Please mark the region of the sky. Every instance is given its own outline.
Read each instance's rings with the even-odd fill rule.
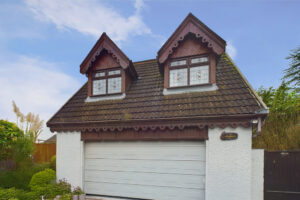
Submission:
[[[256,89],[260,87],[276,87],[280,85],[284,70],[289,66],[289,62],[286,58],[293,49],[300,45],[300,1],[293,0],[188,0],[65,0],[0,0],[0,119],[6,119],[15,122],[16,118],[12,110],[12,100],[14,100],[23,113],[33,112],[39,115],[45,122],[88,80],[85,76],[79,73],[79,66],[102,33],[106,32],[132,61],[138,61],[155,58],[158,50],[190,12],[203,22],[227,42],[226,50],[252,86]],[[40,138],[44,139],[52,135],[46,127]]]

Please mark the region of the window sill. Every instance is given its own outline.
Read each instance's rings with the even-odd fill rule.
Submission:
[[[163,90],[163,94],[166,95],[179,94],[195,92],[202,92],[213,91],[218,90],[218,88],[216,84],[205,84],[203,85],[193,86],[189,87],[185,86],[186,87],[180,87],[166,88]]]
[[[93,102],[108,100],[115,100],[124,99],[126,95],[125,93],[119,93],[117,94],[104,95],[98,96],[91,96],[86,98],[85,101],[86,103]]]

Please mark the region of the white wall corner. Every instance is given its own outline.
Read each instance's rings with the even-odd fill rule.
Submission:
[[[209,138],[206,142],[206,187],[205,192],[206,200],[246,200],[251,200],[251,189],[252,181],[251,183],[252,153],[251,147],[252,143],[252,132],[251,128],[245,128],[241,127],[233,128],[228,127],[224,129],[219,128],[209,129],[208,136]],[[226,141],[220,139],[222,131],[238,133],[238,139]]]
[[[81,139],[81,132],[57,132],[56,153],[56,170],[57,180],[64,179],[72,185],[73,189],[78,186],[83,189],[84,185],[83,186],[84,168],[84,143]]]
[[[252,152],[252,195],[252,200],[263,200],[264,196],[264,150],[262,149],[253,149]]]

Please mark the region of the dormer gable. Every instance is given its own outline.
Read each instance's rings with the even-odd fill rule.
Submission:
[[[226,42],[193,15],[190,13],[183,21],[171,36],[160,49],[157,54],[157,60],[161,73],[164,74],[164,91],[168,91],[172,93],[178,93],[173,89],[186,87],[186,90],[180,90],[179,93],[184,92],[193,92],[202,91],[203,88],[209,88],[209,90],[216,90],[216,63],[221,54],[225,53]],[[200,86],[203,85],[202,87],[195,88],[195,86]],[[194,89],[188,89],[193,87]]]
[[[98,97],[102,96],[102,99],[108,99],[104,96],[116,95],[120,95],[124,97],[126,91],[131,81],[136,79],[138,75],[134,67],[132,62],[104,32],[86,57],[80,66],[80,72],[88,77],[88,97]]]
[[[159,64],[163,64],[178,46],[180,42],[184,40],[187,35],[191,33],[194,34],[197,39],[203,43],[207,45],[208,48],[212,49],[212,51],[218,55],[220,55],[225,52],[226,42],[226,41],[221,38],[191,13],[188,14],[188,15],[179,26],[175,31],[163,45],[158,52],[157,56],[158,62]]]

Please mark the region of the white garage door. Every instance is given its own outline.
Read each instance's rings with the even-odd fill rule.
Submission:
[[[148,199],[164,200],[162,199],[182,200],[186,199],[191,200],[204,200],[205,176],[205,142],[185,142],[180,142],[89,142],[85,144],[85,179],[84,188],[86,193],[90,194]]]

